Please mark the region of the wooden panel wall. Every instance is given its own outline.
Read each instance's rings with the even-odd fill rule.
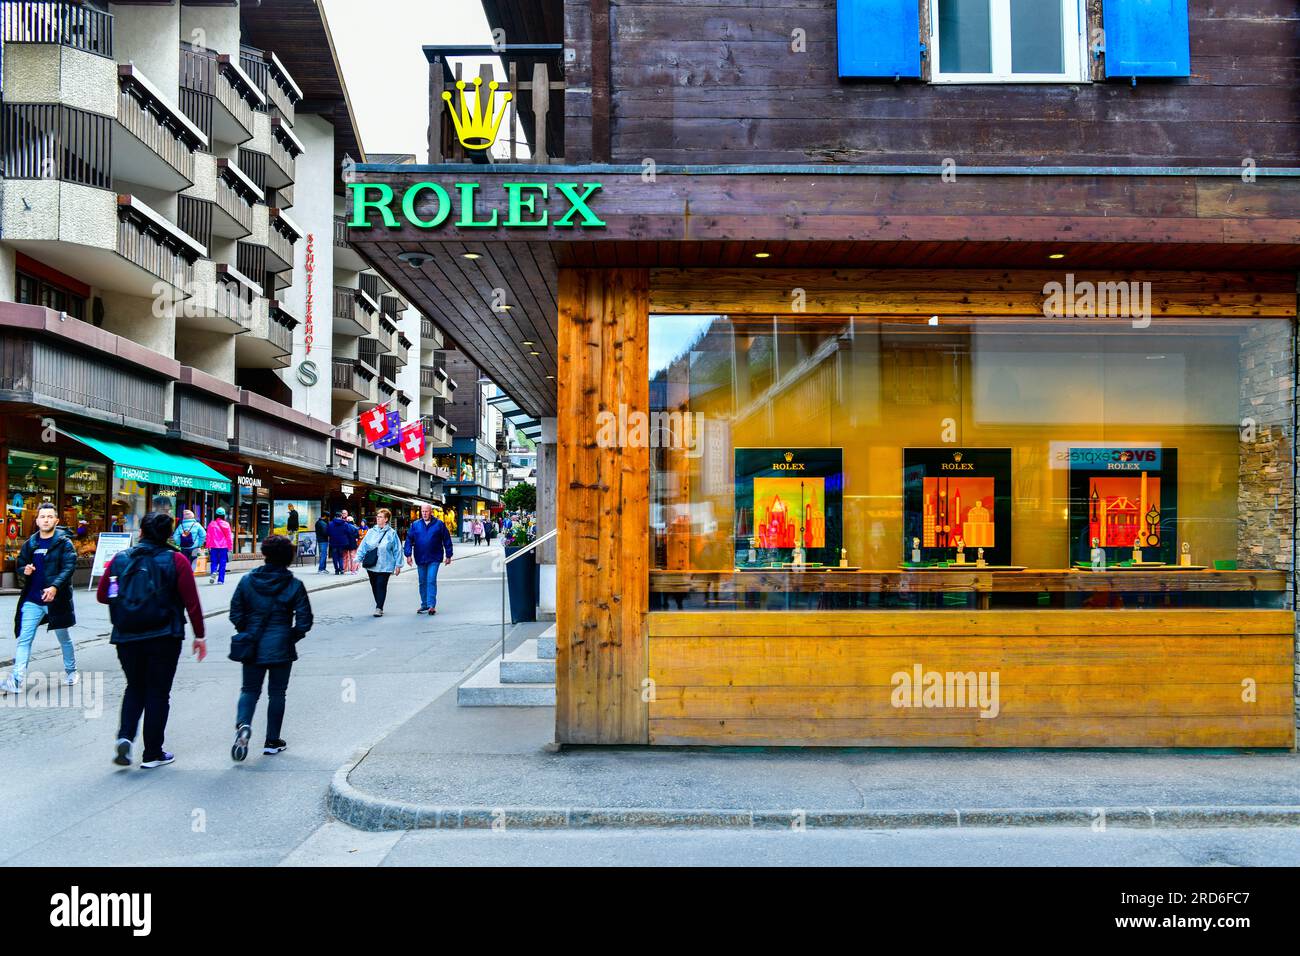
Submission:
[[[701,163],[937,163],[950,156],[960,165],[1047,164],[1187,165],[1239,166],[1248,156],[1261,165],[1295,165],[1300,123],[1300,102],[1293,94],[1300,75],[1300,16],[1294,0],[1192,0],[1190,4],[1191,77],[1187,80],[1058,84],[939,85],[911,82],[840,81],[836,63],[836,0],[802,0],[796,3],[713,0],[621,0],[611,5],[612,154],[614,162]],[[590,46],[590,0],[566,0],[566,37],[585,59]],[[580,125],[592,129],[589,94],[569,121],[571,145]],[[791,40],[795,29],[806,31],[807,52],[795,52]],[[579,86],[591,77],[585,69],[578,77]]]
[[[645,615],[648,608],[648,447],[603,447],[597,443],[598,416],[603,410],[617,415],[621,404],[631,413],[648,411],[648,331],[649,279],[647,270],[561,270],[559,277],[558,384],[557,693],[556,740],[563,743],[647,743],[647,707],[640,697],[646,672]]]
[[[655,683],[655,700],[650,705],[650,741],[655,744],[1036,747],[1292,747],[1294,740],[1292,685],[1294,614],[1281,611],[987,611],[650,613],[649,672]],[[998,714],[981,718],[978,708],[896,707],[892,699],[895,673],[913,674],[918,663],[927,672],[998,672]],[[1255,700],[1242,699],[1244,681],[1254,681]]]

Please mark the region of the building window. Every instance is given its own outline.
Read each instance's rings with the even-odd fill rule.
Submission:
[[[63,493],[60,520],[72,537],[78,556],[93,556],[99,534],[105,530],[105,508],[107,489],[107,466],[101,463],[72,459],[66,459],[63,471]]]
[[[1086,82],[1079,0],[931,0],[932,48],[936,53],[933,77],[934,82]]]
[[[39,305],[63,313],[84,321],[86,313],[86,298],[65,288],[24,273],[18,272],[17,277],[17,299],[18,303]]]
[[[46,502],[54,503],[57,491],[59,459],[55,457],[11,449],[7,458],[8,485],[7,489],[5,557],[7,566],[12,566],[24,541],[36,530],[35,519],[39,506]]]

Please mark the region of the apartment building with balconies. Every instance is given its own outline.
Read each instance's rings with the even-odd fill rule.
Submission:
[[[100,531],[134,531],[148,510],[193,508],[205,519],[224,506],[237,529],[237,551],[252,555],[260,538],[285,525],[288,504],[297,503],[300,519],[349,501],[358,515],[388,502],[407,507],[435,495],[437,481],[426,459],[409,464],[397,451],[352,450],[342,434],[355,429],[356,414],[382,400],[411,421],[421,414],[419,318],[362,263],[333,261],[343,157],[365,160],[324,16],[312,0],[256,5],[198,0],[171,3],[10,0],[0,7],[3,77],[0,131],[4,166],[0,202],[0,483],[6,505],[5,559],[10,562],[43,500],[55,501],[87,564]],[[356,374],[346,382],[356,396],[339,402],[337,348]],[[336,268],[343,269],[354,307],[340,312]]]

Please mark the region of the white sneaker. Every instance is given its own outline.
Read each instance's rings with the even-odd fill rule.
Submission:
[[[67,686],[75,686],[79,681],[79,672],[75,671],[65,674],[62,683]]]
[[[21,686],[16,684],[11,673],[11,675],[0,682],[0,695],[18,694],[21,693]]]
[[[125,738],[119,738],[115,746],[115,755],[113,759],[114,763],[121,766],[131,766],[131,758],[132,742]]]

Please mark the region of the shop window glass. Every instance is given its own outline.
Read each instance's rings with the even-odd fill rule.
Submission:
[[[14,450],[9,452],[7,460],[8,477],[5,549],[6,566],[11,567],[24,541],[36,530],[35,517],[39,506],[44,502],[55,502],[58,482],[58,458],[51,456]]]
[[[1288,568],[1291,513],[1278,514],[1278,490],[1294,450],[1287,403],[1269,369],[1289,356],[1291,322],[1274,320],[1158,318],[1142,329],[1130,322],[996,318],[917,320],[852,316],[655,315],[650,318],[650,415],[600,423],[597,442],[649,444],[652,609],[797,609],[1283,606],[1284,576],[1230,573]]]
[[[303,499],[277,500],[273,503],[272,533],[282,535],[290,535],[290,508],[296,511],[297,519],[296,531],[300,533],[312,532],[316,521],[320,515],[320,502]]]
[[[107,490],[107,466],[101,463],[70,459],[66,459],[63,470],[63,494],[60,519],[71,535],[79,556],[93,556],[99,534],[105,530],[105,510]]]
[[[133,481],[114,476],[112,499],[110,506],[110,531],[129,532],[138,536],[141,521],[148,512],[149,499],[147,486]]]

